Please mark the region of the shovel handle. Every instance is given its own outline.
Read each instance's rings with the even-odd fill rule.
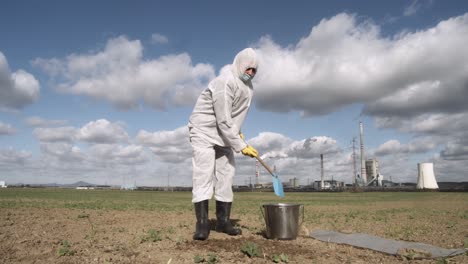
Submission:
[[[256,158],[268,171],[273,177],[277,177],[276,175],[266,163],[258,156]]]

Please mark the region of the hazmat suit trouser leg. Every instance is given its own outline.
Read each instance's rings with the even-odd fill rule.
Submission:
[[[193,154],[192,162],[193,168],[193,184],[192,195],[193,193],[192,203],[196,203],[205,200],[210,200],[214,192],[216,201],[228,202],[232,202],[233,198],[232,185],[235,172],[235,166],[234,155],[232,149],[228,147],[196,145],[192,140]]]

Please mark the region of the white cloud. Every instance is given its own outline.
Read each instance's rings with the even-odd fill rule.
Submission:
[[[461,113],[457,114],[425,114],[414,117],[413,118],[396,116],[386,117],[376,117],[376,123],[379,128],[395,128],[402,132],[408,133],[425,134],[449,136],[463,136],[468,130],[468,113]]]
[[[167,44],[169,41],[167,37],[163,35],[158,33],[155,33],[151,35],[151,43],[156,44]]]
[[[47,120],[37,116],[34,116],[30,117],[25,120],[26,124],[32,127],[40,127],[59,126],[64,125],[68,122],[65,120]]]
[[[468,137],[468,105],[465,100],[468,96],[468,53],[465,47],[468,42],[468,14],[441,21],[434,27],[416,31],[405,31],[392,36],[383,36],[379,26],[369,20],[359,21],[356,16],[343,13],[328,19],[324,19],[296,44],[282,47],[266,35],[257,43],[256,47],[261,59],[259,71],[255,81],[257,108],[278,112],[300,111],[305,116],[326,114],[351,104],[360,103],[364,105],[364,113],[375,117],[378,127],[397,130],[415,135],[417,139],[405,144],[391,141],[381,146],[375,153],[382,155],[401,153],[423,154],[443,148],[440,157],[448,159],[466,159],[464,147],[467,143],[463,139]],[[418,3],[422,7],[428,7],[430,2]],[[284,152],[274,154],[284,156]]]
[[[145,154],[142,146],[132,145],[125,146],[108,144],[96,144],[91,147],[90,152],[93,158],[94,162],[99,161],[102,163],[109,163],[133,165],[139,164],[143,164],[148,162],[148,158]]]
[[[11,73],[8,64],[6,57],[0,51],[0,109],[6,109],[19,110],[36,101],[39,97],[40,85],[33,75],[21,69]]]
[[[143,47],[139,40],[128,40],[125,36],[108,40],[106,47],[100,52],[88,54],[73,54],[63,59],[36,59],[33,64],[41,68],[52,76],[59,75],[64,81],[58,82],[57,86],[61,91],[93,97],[109,101],[117,107],[123,109],[135,108],[141,101],[156,109],[164,109],[169,105],[182,105],[193,104],[200,91],[205,87],[208,81],[214,77],[214,70],[212,66],[207,64],[192,64],[190,56],[185,53],[174,55],[167,55],[153,60],[143,59]]]
[[[123,123],[119,122],[112,123],[105,119],[98,119],[98,120],[89,122],[81,128],[77,128],[69,126],[63,127],[39,127],[34,129],[33,134],[37,137],[40,142],[66,142],[71,143],[77,141],[77,140],[89,143],[98,144],[105,144],[124,143],[128,142],[129,138]],[[33,123],[37,125],[41,125],[45,123],[52,124],[59,123],[61,122],[51,122],[40,119],[40,120],[32,119]]]
[[[104,144],[108,144],[122,142],[127,142],[129,137],[123,126],[121,122],[112,123],[105,119],[100,119],[98,120],[89,122],[78,131],[77,137],[78,139],[86,142]]]
[[[316,115],[328,113],[347,105],[355,103],[365,103],[367,114],[415,114],[430,111],[458,111],[468,109],[463,99],[468,96],[467,84],[468,54],[464,46],[468,41],[468,14],[443,21],[433,28],[414,32],[407,32],[385,38],[380,33],[380,27],[370,21],[360,21],[353,15],[342,13],[328,19],[323,19],[317,26],[313,27],[311,33],[296,44],[282,48],[269,37],[264,37],[257,43],[257,50],[261,57],[260,69],[256,78],[256,99],[260,108],[272,111],[300,111],[307,115]]]
[[[409,32],[389,38],[382,37],[378,26],[371,21],[358,22],[355,16],[347,14],[339,14],[329,19],[325,19],[312,29],[311,33],[294,46],[282,47],[278,45],[269,37],[264,37],[257,43],[257,50],[261,57],[260,69],[256,78],[256,99],[260,108],[275,111],[302,111],[307,115],[317,115],[331,112],[343,106],[358,102],[369,103],[365,110],[371,114],[384,113],[418,113],[426,111],[467,109],[462,99],[468,92],[465,88],[468,81],[466,74],[468,67],[468,52],[462,52],[468,39],[468,14],[443,21],[433,28],[416,32]],[[402,101],[398,99],[410,95]]]
[[[323,136],[320,137],[316,137],[310,138],[295,142],[289,146],[288,153],[289,156],[301,158],[305,159],[312,158],[316,158],[320,157],[320,154],[337,154],[340,150],[335,139]]]
[[[16,129],[9,124],[8,124],[1,122],[0,123],[0,136],[3,135],[12,135],[16,133]]]
[[[430,7],[432,5],[433,1],[434,0],[412,0],[410,4],[405,7],[403,13],[404,16],[411,16],[415,14],[421,10],[421,9]]]
[[[392,139],[386,142],[381,145],[375,150],[374,155],[378,156],[382,156],[394,154],[409,153],[425,153],[435,149],[437,145],[430,136],[425,138],[419,138],[412,141],[407,144],[402,144],[397,140]]]
[[[468,140],[465,139],[464,141],[458,141],[448,142],[445,146],[445,147],[441,152],[440,154],[441,158],[448,160],[468,160]]]
[[[405,7],[404,12],[403,11],[404,16],[410,16],[415,14],[421,7],[421,3],[417,0],[412,0],[411,4]]]
[[[437,157],[430,161],[434,163],[434,167],[435,175],[437,181],[447,181],[462,182],[466,182],[467,180],[468,163],[464,160],[448,160],[441,158]]]
[[[19,164],[24,164],[27,160],[31,158],[32,154],[28,151],[18,151],[12,148],[9,148],[5,149],[0,149],[0,164],[10,165]]]
[[[284,151],[293,141],[293,140],[283,135],[278,133],[266,132],[262,132],[257,136],[253,138],[248,140],[248,143],[255,147],[259,152],[262,158],[273,157],[287,157],[287,155]]]
[[[414,143],[420,147],[430,149],[440,146],[444,148],[440,153],[441,158],[454,160],[461,159],[468,160],[468,155],[463,151],[468,144],[468,113],[459,113],[457,114],[425,114],[410,118],[402,116],[382,117],[376,118],[376,123],[379,128],[394,128],[404,133],[410,133],[419,137],[423,137],[425,142]],[[381,149],[382,153],[389,154],[385,149]]]
[[[179,163],[191,158],[191,146],[189,142],[189,137],[188,128],[184,126],[171,131],[160,131],[152,133],[144,130],[139,131],[136,137],[136,141],[145,146],[149,147],[156,156],[156,158],[162,161],[172,163]]]
[[[79,163],[83,161],[87,156],[82,152],[80,148],[70,143],[66,142],[56,142],[54,143],[41,143],[40,146],[41,150],[44,155],[49,156],[55,158],[60,162],[73,163]]]
[[[34,128],[33,133],[40,142],[72,142],[76,139],[77,129],[69,126],[69,127],[44,128]]]

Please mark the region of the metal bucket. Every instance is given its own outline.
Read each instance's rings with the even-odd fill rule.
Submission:
[[[267,238],[271,239],[288,240],[293,240],[297,237],[300,225],[304,222],[304,206],[300,204],[291,204],[280,203],[276,204],[264,204],[262,209],[261,207],[262,214],[265,220],[266,228],[266,234]],[[302,207],[302,221],[299,225],[299,217],[300,207]]]

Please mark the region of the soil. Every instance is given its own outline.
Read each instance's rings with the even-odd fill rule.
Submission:
[[[245,215],[233,222],[241,227],[243,232],[241,236],[232,237],[212,230],[207,241],[193,241],[194,217],[193,212],[177,212],[131,211],[76,209],[18,208],[8,209],[2,208],[0,212],[0,263],[193,263],[204,260],[208,263],[210,256],[219,263],[273,263],[273,256],[283,254],[287,256],[289,263],[409,263],[408,257],[394,256],[349,246],[321,242],[306,235],[315,228],[312,224],[303,226],[300,234],[297,239],[284,241],[266,239],[264,235],[263,224],[257,217]],[[241,252],[241,247],[249,241],[258,245],[260,256],[251,258]],[[420,242],[430,243],[439,241],[439,245],[448,248],[463,247],[459,244],[449,246],[451,240],[441,236],[430,241],[423,235]],[[447,259],[448,263],[468,263],[468,256],[464,254]],[[411,260],[411,263],[437,263],[434,259]],[[460,241],[468,235],[466,230],[460,234]]]

